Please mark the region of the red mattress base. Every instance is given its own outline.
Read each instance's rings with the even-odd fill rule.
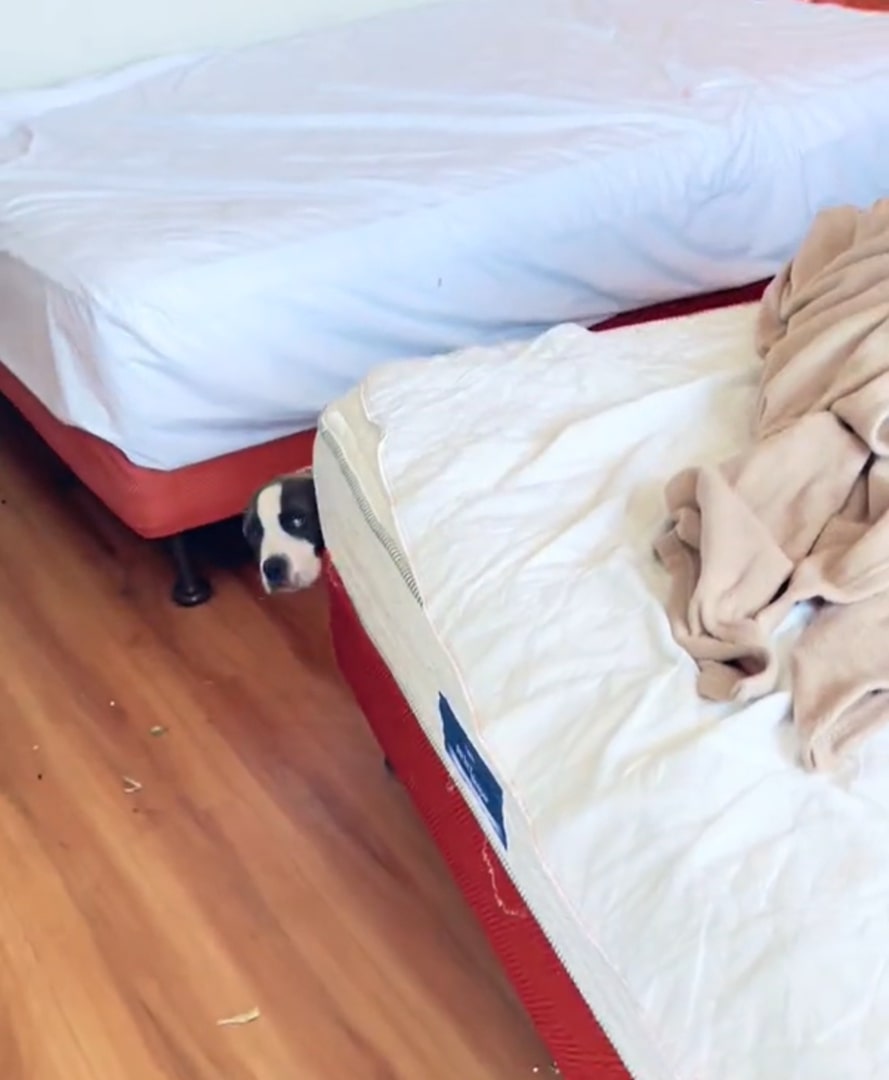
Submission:
[[[239,515],[257,488],[274,476],[311,465],[315,431],[309,431],[172,471],[163,471],[133,465],[119,449],[92,435],[60,422],[0,363],[0,394],[12,403],[47,444],[70,469],[120,520],[141,537],[154,540]]]
[[[368,638],[335,569],[328,563],[326,568],[332,638],[338,664],[383,751],[410,796],[467,901],[476,914],[498,958],[565,1080],[629,1080],[626,1070],[517,891],[418,724],[387,667]]]

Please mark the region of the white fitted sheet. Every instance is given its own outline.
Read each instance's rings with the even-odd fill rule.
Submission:
[[[889,881],[889,732],[877,733],[833,776],[808,774],[797,764],[786,685],[762,701],[741,707],[701,703],[695,692],[695,666],[673,642],[662,606],[669,585],[650,548],[664,517],[663,484],[682,465],[723,459],[748,441],[758,367],[752,344],[753,305],[599,335],[563,327],[528,345],[481,349],[431,361],[384,366],[322,416],[314,466],[326,543],[359,615],[489,839],[482,858],[500,857],[566,967],[637,1080],[837,1080],[879,1080],[889,1073],[889,989],[883,956]],[[506,843],[444,748],[438,697],[443,694],[503,790]],[[782,631],[787,646],[799,627],[792,622]]]
[[[55,90],[0,99],[0,358],[58,418],[109,440],[137,464],[168,470],[310,427],[320,409],[379,362],[513,337],[564,321],[588,322],[653,301],[768,276],[790,254],[819,208],[838,201],[869,203],[889,186],[889,19],[788,0],[456,0],[258,47],[160,62]]]

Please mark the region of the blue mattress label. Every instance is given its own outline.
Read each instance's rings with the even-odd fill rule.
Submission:
[[[444,742],[446,752],[484,811],[505,849],[508,847],[504,817],[502,788],[463,728],[446,698],[439,694],[439,710],[442,721]]]

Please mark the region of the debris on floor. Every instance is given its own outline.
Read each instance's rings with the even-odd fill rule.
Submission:
[[[260,1018],[261,1014],[258,1007],[255,1007],[246,1012],[217,1020],[217,1026],[238,1026],[248,1024]]]
[[[125,775],[122,779],[125,793],[130,794],[135,793],[141,790],[143,785],[138,781]]]
[[[149,729],[149,734],[154,737],[160,737],[167,733],[167,728],[162,725],[154,725]]]

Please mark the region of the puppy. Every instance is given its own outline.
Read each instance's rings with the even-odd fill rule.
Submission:
[[[266,593],[306,589],[318,579],[322,567],[321,558],[324,546],[311,468],[273,479],[254,495],[243,519],[243,534],[259,565],[262,583]]]

